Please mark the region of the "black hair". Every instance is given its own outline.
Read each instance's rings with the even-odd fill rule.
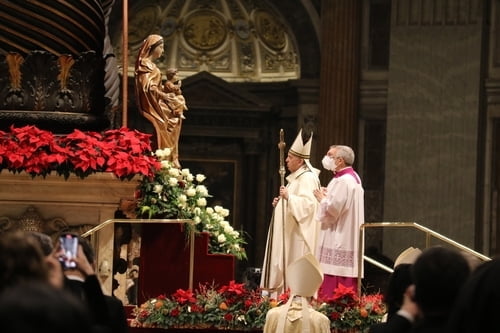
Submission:
[[[442,316],[447,317],[460,289],[464,284],[470,273],[470,268],[467,261],[463,255],[458,251],[438,246],[425,249],[419,256],[412,267],[412,278],[415,285],[415,301],[423,312],[424,316]]]
[[[411,274],[411,264],[400,264],[395,267],[393,272],[390,277],[384,296],[384,300],[387,305],[387,314],[389,318],[401,308],[406,290],[412,283]]]
[[[22,283],[7,289],[0,295],[0,321],[2,324],[2,331],[7,332],[12,332],[35,333],[39,332],[66,333],[70,331],[73,333],[87,333],[91,331],[91,320],[87,311],[84,307],[82,303],[64,290],[57,289],[46,283],[40,283],[33,282],[29,283]]]
[[[34,238],[39,244],[41,248],[44,255],[47,256],[51,254],[53,250],[53,244],[52,240],[50,236],[44,233],[32,231],[27,233],[29,234],[28,235]]]
[[[491,331],[497,324],[497,314],[500,307],[500,259],[495,259],[482,263],[474,270],[467,281],[462,288],[454,306],[449,322],[448,332],[458,333],[481,332]]]

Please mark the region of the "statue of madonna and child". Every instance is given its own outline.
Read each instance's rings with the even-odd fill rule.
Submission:
[[[172,151],[169,157],[174,166],[180,168],[178,147],[180,134],[185,110],[187,110],[186,102],[182,94],[181,85],[181,81],[178,77],[178,71],[174,68],[167,69],[166,74],[167,79],[164,84],[162,77],[162,73],[154,62],[163,54],[164,48],[164,41],[161,35],[152,34],[145,39],[139,51],[135,66],[135,91],[140,114],[146,118],[153,126],[155,131],[155,143],[157,149],[169,148]]]

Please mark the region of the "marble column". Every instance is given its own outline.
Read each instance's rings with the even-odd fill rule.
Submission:
[[[321,64],[320,87],[320,99],[318,121],[317,145],[318,151],[317,158],[318,162],[331,144],[346,144],[352,146],[356,151],[357,135],[357,113],[359,82],[359,63],[360,51],[359,42],[360,36],[361,0],[323,0],[321,4],[322,15],[321,40]]]

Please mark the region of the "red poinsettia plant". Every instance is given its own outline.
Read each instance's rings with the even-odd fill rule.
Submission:
[[[95,172],[110,172],[120,179],[130,179],[137,175],[153,176],[156,170],[160,169],[160,163],[156,157],[152,156],[150,140],[150,134],[145,134],[138,131],[125,128],[113,129],[102,132],[82,131],[76,130],[66,135],[56,135],[51,132],[32,126],[17,127],[11,126],[9,131],[0,131],[0,171],[4,169],[14,173],[25,172],[33,176],[45,176],[54,172],[67,178],[72,174],[84,178]]]
[[[286,303],[289,297],[289,292],[283,293],[275,299],[263,295],[261,291],[249,289],[246,285],[230,281],[228,285],[217,287],[213,285],[202,285],[195,291],[179,289],[169,297],[162,295],[150,299],[135,309],[135,318],[131,320],[131,327],[182,328],[203,328],[249,330],[259,330],[263,328],[268,310]],[[330,319],[332,332],[364,331],[374,323],[380,322],[386,311],[381,294],[369,294],[358,296],[353,288],[340,285],[331,297],[324,299],[315,299],[310,303],[314,309],[323,313]]]
[[[162,295],[148,300],[135,310],[135,317],[131,322],[132,327],[183,328],[196,328],[239,329],[239,330],[258,329],[263,327],[267,311],[271,308],[277,306],[277,302],[261,295],[257,291],[249,289],[243,284],[230,281],[228,285],[220,287],[202,283],[195,292],[179,289],[169,297]]]
[[[330,320],[332,330],[343,331],[357,330],[362,332],[375,323],[380,322],[386,311],[386,307],[383,301],[383,297],[380,293],[374,294],[363,294],[359,296],[352,287],[347,287],[339,283],[339,285],[330,297],[319,299],[314,301],[314,307],[320,312],[324,313]]]

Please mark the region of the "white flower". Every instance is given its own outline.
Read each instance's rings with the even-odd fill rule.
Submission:
[[[191,174],[189,169],[187,168],[185,168],[181,170],[181,174],[185,177],[189,176]]]
[[[238,231],[234,230],[231,232],[231,234],[234,238],[238,238],[240,235],[240,233]]]
[[[165,159],[166,157],[170,156],[171,152],[171,149],[169,148],[166,148],[162,149],[158,149],[155,151],[155,155],[159,158],[161,159]]]
[[[217,238],[217,241],[220,243],[224,243],[226,240],[226,238],[224,234],[220,234]]]
[[[196,191],[202,196],[208,196],[208,192],[207,188],[203,185],[197,185],[196,187]]]
[[[236,244],[232,244],[233,249],[237,250],[238,252],[240,249],[240,248],[239,244],[235,243]]]
[[[220,213],[220,215],[224,217],[228,217],[229,215],[229,209],[223,209]]]
[[[200,183],[204,181],[206,179],[205,175],[201,174],[197,174],[196,177],[196,181]]]
[[[208,207],[207,206],[206,211],[208,214],[213,214],[214,211],[212,207]]]
[[[184,203],[188,202],[187,201],[187,196],[183,194],[181,194],[180,196],[179,194],[178,200],[179,198],[179,202]]]
[[[195,216],[193,219],[193,220],[195,224],[199,224],[201,222],[201,218],[199,216]]]
[[[218,205],[214,206],[214,211],[218,213],[220,213],[223,209],[223,207]]]
[[[172,177],[177,177],[181,174],[180,173],[179,169],[175,168],[170,168],[168,171],[169,175],[174,176]]]
[[[158,194],[162,192],[163,188],[163,185],[162,185],[156,184],[158,185],[154,185],[153,191],[154,193],[158,193]]]
[[[198,218],[201,213],[201,209],[199,207],[195,207],[193,210],[193,212]]]
[[[227,234],[232,234],[233,230],[234,230],[232,226],[230,225],[224,227],[224,232]]]
[[[170,163],[170,162],[166,160],[162,160],[161,162],[160,160],[161,168],[165,169],[169,169],[171,164]]]
[[[186,190],[186,195],[190,197],[192,197],[196,195],[196,191],[195,188],[191,187]]]
[[[221,227],[225,228],[229,226],[230,226],[229,222],[225,221],[221,221],[220,223]]]
[[[177,178],[174,177],[170,177],[168,180],[168,184],[173,187],[178,185],[178,181]]]
[[[194,176],[191,174],[190,174],[186,176],[186,180],[189,182],[192,182],[194,180]]]
[[[207,204],[207,202],[205,198],[199,198],[197,201],[197,206],[201,207],[205,207]]]

